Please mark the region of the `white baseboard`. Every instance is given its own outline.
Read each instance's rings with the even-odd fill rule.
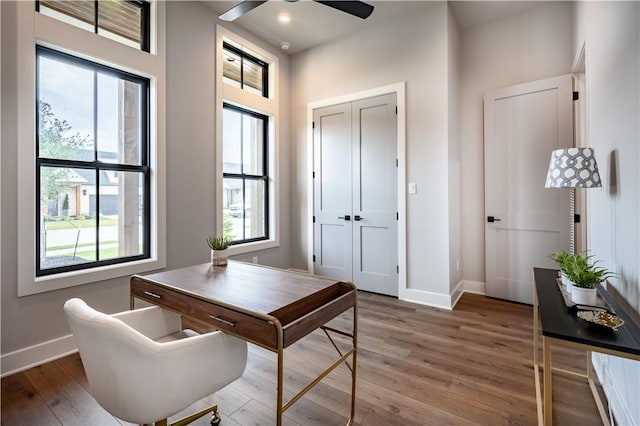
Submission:
[[[462,280],[463,284],[464,292],[485,295],[485,284],[484,282],[480,282],[467,280]]]
[[[455,287],[450,296],[451,298],[451,303],[452,309],[453,309],[464,293],[464,282],[461,280]]]
[[[55,339],[5,354],[0,357],[0,377],[4,377],[63,357],[78,351],[72,334]]]
[[[464,293],[485,294],[485,283],[481,282],[462,280],[455,287],[449,295],[413,289],[406,289],[400,292],[399,299],[405,301],[416,303],[442,309],[452,310]]]
[[[442,309],[451,310],[453,306],[451,296],[449,295],[413,289],[405,289],[399,294],[399,299],[405,301],[429,306]]]

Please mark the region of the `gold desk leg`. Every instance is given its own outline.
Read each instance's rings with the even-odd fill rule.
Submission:
[[[352,369],[351,404],[350,417],[347,426],[353,425],[355,418],[355,410],[356,388],[356,381],[357,359],[357,320],[358,316],[357,295],[353,310],[353,335],[352,344],[353,348],[352,359]]]
[[[284,364],[283,331],[281,324],[277,320],[275,324],[278,334],[277,367],[277,382],[276,425],[281,426],[282,422],[283,412],[299,399],[305,393],[317,383],[314,381],[286,404],[283,404],[283,368]],[[354,424],[355,412],[355,400],[357,361],[357,297],[354,306],[353,332],[352,337],[353,347],[351,351],[352,361],[352,366],[351,370],[352,376],[351,401],[350,417],[347,424],[349,426]],[[348,354],[341,359],[327,371],[315,380],[319,381],[334,368],[342,362],[344,362],[348,365],[346,361]],[[327,334],[330,340],[332,338]]]
[[[551,354],[551,348],[550,339],[543,336],[543,347],[544,369],[543,373],[544,377],[544,426],[552,426],[552,377]]]
[[[283,334],[283,330],[281,325],[278,321],[275,325],[277,330],[278,347],[277,354],[277,386],[276,421],[277,426],[282,426],[283,408],[283,367],[284,363]]]

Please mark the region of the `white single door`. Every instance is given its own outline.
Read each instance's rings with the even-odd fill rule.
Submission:
[[[359,289],[384,294],[398,296],[397,255],[397,133],[396,94],[390,94],[339,105],[314,110],[314,273],[354,282]]]
[[[573,146],[572,84],[571,75],[566,75],[505,88],[486,93],[484,100],[485,185],[485,232],[486,292],[488,296],[529,304],[533,303],[533,267],[555,267],[548,255],[559,250],[569,250],[569,191],[562,189],[549,189],[544,186],[551,153],[555,149]]]

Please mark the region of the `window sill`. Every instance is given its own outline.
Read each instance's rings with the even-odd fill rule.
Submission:
[[[279,247],[279,242],[275,239],[271,239],[269,240],[261,241],[241,244],[232,246],[227,249],[229,257],[231,256],[263,250],[276,247]]]
[[[26,296],[80,285],[93,283],[106,280],[127,277],[136,274],[159,269],[166,267],[166,261],[157,259],[145,259],[137,261],[121,264],[93,268],[89,270],[76,271],[40,277],[20,279],[18,289],[18,297]]]

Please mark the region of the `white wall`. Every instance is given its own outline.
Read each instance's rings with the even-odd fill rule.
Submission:
[[[407,278],[409,290],[415,292],[414,296],[424,302],[429,302],[431,297],[449,296],[449,263],[448,132],[447,7],[445,2],[424,2],[412,15],[293,56],[291,64],[295,184],[292,211],[296,214],[292,242],[292,262],[296,267],[306,269],[310,243],[307,239],[308,228],[311,223],[312,212],[307,211],[307,190],[311,172],[307,168],[311,145],[307,138],[307,103],[314,102],[406,81],[407,123],[406,141],[407,181],[417,182],[417,194],[407,195]]]
[[[210,254],[205,238],[215,232],[215,177],[214,157],[215,41],[216,15],[202,2],[168,2],[167,7],[167,140],[166,146],[167,218],[167,267],[172,268],[207,262]],[[17,232],[17,183],[16,98],[15,37],[18,25],[13,2],[2,1],[2,112],[2,182],[1,303],[2,373],[59,356],[74,347],[62,309],[63,302],[72,297],[80,297],[99,310],[114,312],[129,309],[129,281],[127,277],[19,298],[17,294],[17,257],[15,249],[19,236]],[[257,253],[260,263],[284,267],[289,266],[289,199],[285,195],[281,200],[281,247]],[[284,130],[279,148],[280,157],[281,193],[288,194],[290,169],[288,128],[290,123],[285,119],[281,125]],[[280,58],[280,66],[284,73],[285,82],[288,78],[289,59],[277,49],[267,46],[256,39],[256,43],[275,52]],[[289,93],[287,84],[280,84],[282,116],[287,117]],[[240,34],[249,39],[249,34]]]
[[[462,239],[463,279],[467,282],[479,283],[483,287],[485,279],[484,248],[484,231],[485,227],[484,208],[483,135],[483,95],[490,90],[553,76],[570,73],[573,56],[571,45],[571,7],[569,2],[545,2],[523,13],[477,27],[461,30],[460,132],[462,189],[461,194],[463,215],[462,220]]]
[[[460,46],[459,29],[450,9],[447,14],[448,45],[448,98],[449,174],[449,218],[450,222],[449,233],[449,257],[450,293],[457,292],[453,296],[454,300],[462,293],[455,290],[461,282],[462,275],[461,242],[461,174],[460,164],[461,154],[460,148],[459,129],[460,124],[459,117]]]
[[[1,289],[1,303],[2,373],[13,367],[14,362],[33,362],[54,356],[57,352],[67,350],[69,341],[58,342],[50,352],[46,347],[46,343],[69,334],[68,327],[62,311],[63,302],[74,296],[82,296],[90,303],[95,304],[108,311],[114,311],[128,306],[128,281],[124,279],[113,280],[99,284],[93,284],[20,298],[17,297],[18,270],[17,242],[20,237],[18,233],[17,190],[17,178],[18,134],[16,126],[17,121],[17,102],[16,35],[18,28],[16,2],[1,2],[2,12],[2,108],[2,188],[0,192],[2,199],[2,221],[1,260],[2,264]],[[7,356],[13,352],[24,350],[25,353]]]
[[[637,319],[640,308],[640,175],[638,167],[640,156],[640,2],[581,2],[576,4],[573,47],[575,54],[585,45],[585,72],[588,96],[589,141],[594,150],[603,181],[603,188],[588,190],[588,231],[590,252],[618,275],[611,283],[610,290],[618,295]],[[595,359],[599,376],[603,382],[608,398],[619,424],[640,424],[640,405],[637,398],[640,393],[640,363],[614,357],[600,356]]]
[[[205,262],[210,258],[205,236],[215,234],[215,191],[221,189],[214,186],[216,173],[215,164],[215,75],[216,15],[202,2],[180,2],[167,3],[167,75],[168,79],[167,96],[167,209],[168,222],[167,237],[167,267],[171,269],[192,264]],[[279,96],[282,121],[280,125],[281,138],[278,142],[280,181],[280,203],[279,210],[281,214],[280,247],[236,256],[233,259],[252,261],[253,256],[258,256],[258,263],[281,267],[289,267],[289,244],[290,238],[289,223],[290,205],[288,196],[290,180],[289,122],[288,118],[289,98],[288,74],[289,64],[288,55],[228,23],[223,23],[224,26],[279,57],[281,71]]]

